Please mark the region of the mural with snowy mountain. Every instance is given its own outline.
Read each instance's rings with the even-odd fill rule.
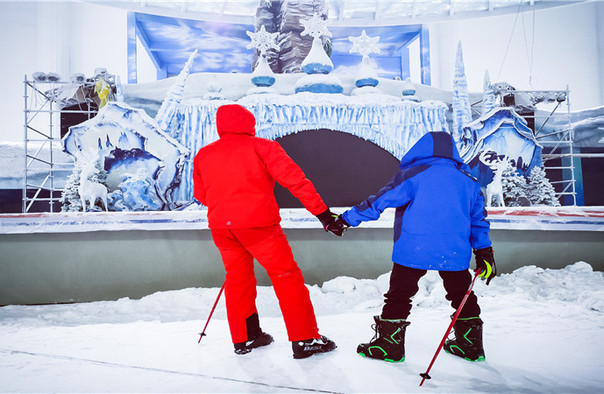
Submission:
[[[330,36],[323,17],[317,14],[302,22],[305,34],[314,40],[299,68],[305,73],[274,74],[267,60],[267,52],[279,49],[275,33],[267,33],[264,26],[248,34],[251,40],[250,47],[258,51],[256,66],[252,74],[190,74],[198,52],[193,52],[179,75],[170,79],[171,85],[153,119],[148,108],[138,105],[145,101],[143,90],[135,85],[120,86],[116,100],[103,107],[95,118],[70,128],[63,140],[64,149],[74,160],[76,166],[68,181],[62,198],[64,211],[83,210],[89,201],[90,210],[138,211],[183,209],[193,203],[192,158],[199,149],[217,139],[215,113],[219,106],[237,101],[256,115],[258,136],[273,139],[314,130],[331,130],[358,137],[360,143],[374,144],[398,161],[423,134],[432,131],[447,131],[453,135],[461,155],[485,190],[487,205],[514,206],[537,204],[560,205],[542,169],[542,150],[526,120],[511,107],[498,107],[496,93],[486,75],[482,113],[473,119],[463,62],[461,43],[458,47],[451,106],[435,97],[431,99],[427,93],[421,100],[415,93],[423,86],[412,82],[379,78],[372,65],[370,54],[379,52],[378,37],[368,37],[364,30],[360,37],[348,37],[353,46],[351,53],[361,54],[357,75],[335,75],[324,43]],[[203,84],[205,91],[193,97],[184,97],[189,81],[195,79],[192,86]],[[329,158],[320,156],[316,159],[329,167]]]

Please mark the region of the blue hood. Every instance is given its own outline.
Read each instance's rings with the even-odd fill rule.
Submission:
[[[400,168],[404,169],[421,164],[434,164],[442,159],[449,160],[455,162],[458,168],[465,172],[470,172],[469,168],[463,161],[460,156],[454,141],[451,135],[445,132],[429,132],[422,136],[403,157],[400,164]]]

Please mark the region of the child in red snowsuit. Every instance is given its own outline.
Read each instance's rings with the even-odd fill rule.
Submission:
[[[275,180],[300,200],[308,211],[319,218],[325,228],[333,232],[334,216],[316,191],[312,183],[276,141],[255,137],[255,119],[252,113],[240,105],[232,104],[219,107],[216,116],[217,129],[220,139],[200,149],[194,159],[194,197],[208,207],[208,220],[214,242],[220,251],[226,272],[225,294],[228,320],[236,354],[244,354],[257,347],[267,345],[273,341],[272,337],[261,330],[255,303],[256,285],[253,263],[254,258],[267,270],[279,302],[295,358],[305,358],[315,353],[332,351],[336,346],[334,342],[319,334],[312,304],[301,271],[295,261],[289,244],[280,226],[279,208],[274,196]]]

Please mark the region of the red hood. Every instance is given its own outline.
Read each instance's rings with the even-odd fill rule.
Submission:
[[[221,105],[217,111],[216,117],[217,131],[219,136],[221,137],[228,134],[241,134],[255,136],[255,125],[256,123],[254,115],[248,110],[242,106],[237,104]]]

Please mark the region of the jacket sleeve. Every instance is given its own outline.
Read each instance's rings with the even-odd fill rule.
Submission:
[[[282,186],[288,189],[304,206],[310,213],[316,216],[326,211],[328,208],[316,190],[313,184],[306,176],[302,170],[287,154],[277,141],[264,140],[261,148],[257,150],[265,164],[266,168],[274,179]]]
[[[491,242],[489,237],[490,225],[486,218],[487,218],[487,214],[484,197],[477,182],[474,202],[471,208],[471,224],[470,243],[473,249],[481,249],[491,246]]]
[[[194,159],[193,177],[194,187],[194,196],[198,201],[207,206],[206,201],[206,196],[204,187],[198,162],[197,155]]]
[[[357,226],[362,222],[366,221],[377,220],[386,208],[400,207],[408,204],[411,200],[411,182],[408,182],[409,177],[415,175],[408,172],[410,171],[399,171],[388,184],[384,187],[375,195],[370,196],[368,199],[350,209],[342,214],[345,221],[352,226]]]

